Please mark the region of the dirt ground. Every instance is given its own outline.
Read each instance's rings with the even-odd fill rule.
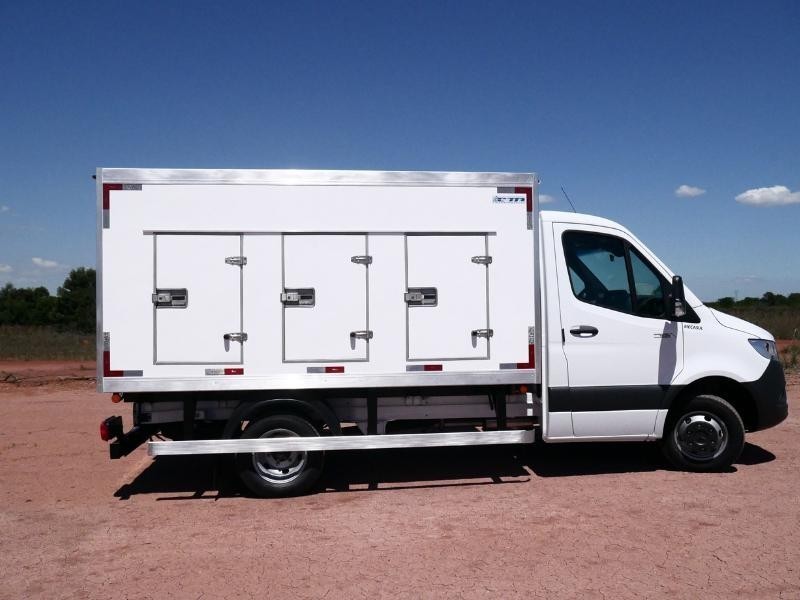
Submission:
[[[94,391],[92,364],[0,363],[0,439],[0,598],[402,598],[563,597],[800,598],[800,417],[796,412],[776,428],[750,435],[743,456],[729,473],[691,474],[667,470],[653,444],[595,444],[393,451],[329,454],[324,490],[305,498],[258,500],[241,496],[225,474],[214,475],[215,459],[178,457],[148,458],[143,447],[124,460],[109,461],[107,445],[99,440],[98,425],[105,416],[122,413],[129,427],[131,410]],[[791,376],[789,388],[791,406],[800,399],[800,378]]]

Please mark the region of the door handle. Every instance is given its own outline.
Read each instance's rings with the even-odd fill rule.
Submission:
[[[599,332],[597,328],[592,326],[586,325],[580,325],[569,330],[572,336],[584,338],[596,336]]]

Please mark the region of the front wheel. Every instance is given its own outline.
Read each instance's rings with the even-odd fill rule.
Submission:
[[[290,451],[285,452],[237,454],[235,458],[236,469],[240,479],[251,492],[260,497],[280,497],[304,494],[310,491],[322,473],[325,452]],[[275,415],[263,418],[248,425],[242,433],[241,438],[309,437],[319,436],[319,432],[306,419],[293,415]]]
[[[740,455],[744,445],[745,433],[743,422],[736,410],[730,404],[720,397],[704,394],[696,396],[681,410],[670,416],[665,427],[662,445],[666,457],[677,468],[692,471],[715,471],[729,467]]]

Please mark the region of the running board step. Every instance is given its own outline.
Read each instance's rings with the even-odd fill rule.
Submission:
[[[263,452],[272,452],[375,449],[510,444],[530,443],[534,442],[534,430],[505,430],[503,431],[442,433],[315,437],[297,437],[211,440],[157,441],[148,443],[148,454],[152,456],[207,454],[229,454]]]

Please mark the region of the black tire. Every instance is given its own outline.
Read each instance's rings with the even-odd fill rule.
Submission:
[[[324,462],[324,452],[286,452],[282,453],[259,453],[239,454],[235,456],[236,471],[243,484],[254,494],[261,497],[284,497],[304,494],[310,491],[321,476]],[[249,424],[242,433],[241,438],[280,437],[296,436],[301,437],[314,437],[320,435],[313,425],[301,417],[293,415],[276,415],[265,417]]]
[[[730,467],[740,457],[745,441],[745,429],[740,415],[726,400],[713,395],[703,394],[696,396],[687,404],[678,411],[670,415],[665,426],[662,448],[667,459],[676,467],[683,470],[703,472],[708,471],[716,471]]]

